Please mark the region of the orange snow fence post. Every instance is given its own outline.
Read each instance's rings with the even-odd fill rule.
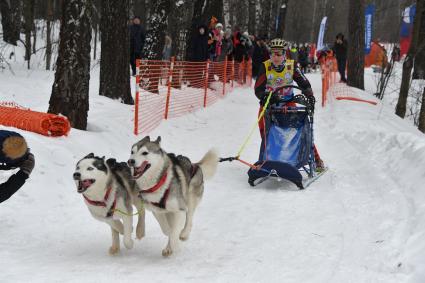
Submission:
[[[53,114],[38,112],[27,109],[24,109],[16,107],[12,107],[0,106],[0,124],[6,126],[11,127],[15,127],[20,129],[37,133],[47,136],[56,137],[68,134],[71,128],[69,121],[66,117]]]

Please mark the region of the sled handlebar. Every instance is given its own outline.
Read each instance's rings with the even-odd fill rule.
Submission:
[[[283,106],[282,108],[270,110],[271,113],[299,113],[308,112],[307,107],[293,107]]]
[[[289,88],[294,88],[300,90],[302,93],[306,90],[298,86],[292,85],[284,85],[282,86],[281,86],[277,88],[272,92],[274,92],[281,91],[279,90],[286,88],[284,89]]]

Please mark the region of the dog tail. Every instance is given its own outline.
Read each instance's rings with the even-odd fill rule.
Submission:
[[[217,151],[214,149],[210,149],[198,163],[202,171],[203,175],[205,179],[211,179],[214,175],[216,171],[219,159]]]

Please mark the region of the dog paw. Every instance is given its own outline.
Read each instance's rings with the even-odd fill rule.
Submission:
[[[127,240],[124,240],[124,246],[128,249],[132,249],[134,245],[134,241],[131,239]]]
[[[187,241],[189,237],[189,235],[186,235],[180,234],[179,239],[182,241]]]
[[[162,255],[163,257],[167,257],[171,256],[173,252],[171,248],[167,246],[166,248],[162,250]]]
[[[189,236],[190,233],[185,230],[183,230],[180,234],[179,238],[180,238],[181,241],[185,241],[188,240]]]
[[[115,255],[119,253],[120,249],[121,248],[117,247],[111,246],[109,249],[109,254],[111,255]]]

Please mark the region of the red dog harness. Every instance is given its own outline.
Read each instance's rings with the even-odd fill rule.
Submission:
[[[155,192],[163,186],[166,181],[167,177],[167,173],[168,169],[167,169],[160,179],[159,182],[149,189],[147,190],[143,190],[142,193],[153,193]],[[162,209],[165,209],[167,199],[169,194],[170,189],[170,185],[165,192],[163,196],[159,202],[147,202]]]
[[[104,201],[95,201],[91,200],[88,198],[83,194],[83,196],[87,202],[91,205],[96,206],[107,207],[107,202],[109,198],[109,196],[112,190],[112,187],[109,187],[104,197]],[[116,205],[116,199],[117,201],[116,194],[115,195],[114,202],[109,210],[106,215],[107,218],[112,217],[114,213]]]

